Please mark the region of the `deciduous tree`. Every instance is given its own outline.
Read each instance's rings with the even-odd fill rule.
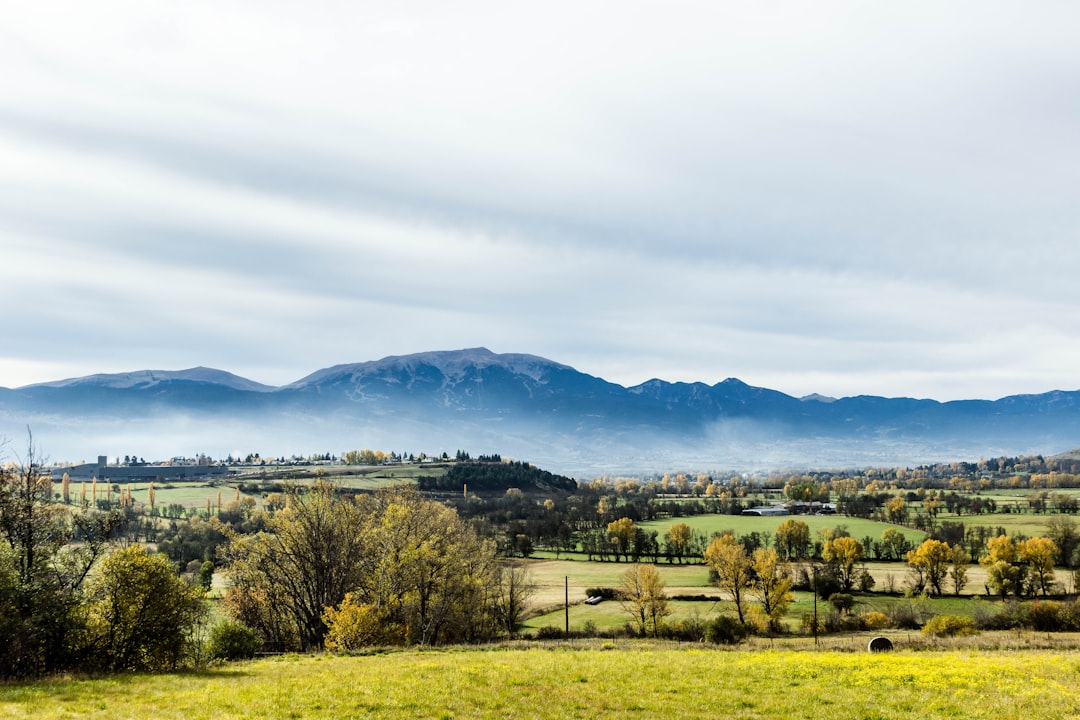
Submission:
[[[942,582],[947,576],[952,556],[951,550],[946,543],[932,539],[927,539],[917,548],[907,553],[907,560],[913,571],[915,578],[914,588],[915,592],[922,592],[929,584],[932,594],[942,595]]]
[[[663,618],[670,614],[664,583],[657,568],[650,564],[635,563],[623,573],[618,592],[619,604],[633,617],[642,635],[657,636]]]
[[[1010,594],[1020,594],[1023,589],[1023,570],[1018,564],[1019,557],[1016,545],[1011,538],[1006,535],[1001,535],[990,539],[986,543],[987,554],[981,557],[979,561],[987,570],[987,584],[991,592],[997,593],[1004,597]]]
[[[835,537],[825,541],[822,551],[822,558],[838,581],[845,592],[850,591],[854,585],[856,577],[855,567],[863,559],[863,549],[861,543],[850,537]]]
[[[1030,593],[1034,595],[1036,591],[1046,596],[1053,587],[1055,578],[1054,569],[1054,557],[1058,554],[1059,550],[1053,541],[1044,537],[1036,537],[1021,541],[1017,548],[1019,560],[1027,565],[1026,579]]]
[[[751,563],[745,552],[744,546],[729,533],[712,539],[704,554],[705,562],[715,574],[715,580],[719,588],[729,594],[734,602],[740,623],[745,625],[744,600],[746,590],[750,584],[752,576]]]
[[[623,517],[611,522],[607,526],[607,530],[608,538],[615,544],[618,549],[618,553],[628,559],[630,546],[634,539],[637,529],[636,525],[631,518]]]
[[[774,549],[759,548],[753,552],[751,568],[753,578],[752,583],[752,591],[760,602],[771,629],[776,630],[794,597],[791,591],[794,581],[787,563],[782,560]]]
[[[692,530],[689,525],[683,522],[672,524],[665,534],[665,542],[670,556],[678,559],[681,564],[687,552],[692,536]]]
[[[205,612],[202,601],[202,590],[179,579],[170,561],[161,554],[150,554],[141,545],[131,545],[107,556],[88,587],[88,657],[97,658],[108,671],[173,669],[183,656],[186,643],[196,623]]]
[[[783,558],[791,561],[809,558],[810,542],[810,528],[805,522],[795,519],[787,519],[777,527],[774,543],[778,552]]]

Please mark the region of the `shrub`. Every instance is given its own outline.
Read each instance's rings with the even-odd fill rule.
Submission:
[[[858,616],[864,629],[873,631],[883,629],[889,627],[890,623],[889,617],[883,613],[875,611],[869,611]]]
[[[1030,617],[1026,610],[1014,599],[1001,604],[997,612],[993,611],[997,604],[977,599],[975,607],[974,620],[978,630],[1009,630],[1023,627],[1030,624]]]
[[[349,592],[337,608],[327,608],[322,616],[327,628],[325,643],[326,649],[330,651],[347,651],[369,646],[405,644],[405,631],[399,624],[388,621],[383,611],[371,604],[357,602],[355,596]]]
[[[977,634],[976,625],[974,619],[966,616],[946,615],[940,615],[931,618],[924,626],[921,631],[923,635],[932,635],[936,637],[947,637]]]
[[[838,611],[844,614],[849,613],[855,603],[855,599],[852,595],[844,593],[834,593],[828,598],[828,602]]]
[[[564,635],[564,629],[557,626],[547,625],[537,629],[535,636],[537,640],[546,640],[563,639]]]
[[[830,573],[824,572],[817,575],[816,587],[819,597],[827,598],[836,593],[840,592],[842,588],[838,579]]]
[[[892,606],[889,610],[890,619],[893,626],[902,629],[919,629],[930,618],[929,601],[925,594],[915,595],[907,594],[907,599]]]
[[[865,593],[872,591],[876,583],[874,578],[871,573],[864,569],[863,569],[858,578],[858,584],[861,591]]]
[[[746,611],[746,626],[749,632],[756,634],[764,634],[772,629],[772,623],[769,617],[760,606],[754,605]]]
[[[805,634],[809,635],[814,633],[814,615],[811,613],[806,613],[801,618],[801,631]],[[819,615],[817,626],[817,633],[820,634],[825,632],[825,628],[824,617]]]
[[[252,658],[262,645],[254,630],[240,622],[228,620],[214,626],[210,632],[207,647],[208,654],[211,659],[234,660]]]
[[[617,591],[615,588],[607,587],[595,587],[593,588],[587,588],[585,592],[586,597],[599,597],[605,600],[615,599],[617,596]]]
[[[661,627],[660,634],[662,638],[692,642],[699,642],[705,639],[706,633],[706,624],[699,615],[694,614],[689,617],[675,620],[665,624]]]
[[[749,634],[748,630],[737,619],[727,615],[720,615],[705,624],[705,639],[715,644],[722,644],[733,645],[742,642]]]
[[[1047,632],[1068,630],[1070,623],[1068,608],[1064,603],[1053,601],[1035,601],[1032,605],[1030,611],[1031,625],[1035,630]]]

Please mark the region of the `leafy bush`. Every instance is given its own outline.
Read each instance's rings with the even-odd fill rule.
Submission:
[[[600,597],[605,600],[611,600],[617,598],[617,591],[615,588],[607,587],[594,587],[592,588],[587,588],[585,592],[586,597]]]
[[[811,613],[806,613],[801,618],[801,631],[805,634],[809,635],[814,633],[814,615]],[[820,634],[825,632],[824,616],[819,616],[817,624],[817,633]]]
[[[888,610],[892,626],[901,629],[920,629],[931,616],[929,601],[925,593],[917,595],[912,595],[908,592],[906,601],[896,603]]]
[[[330,651],[347,651],[369,646],[392,645],[403,645],[406,640],[404,629],[397,623],[390,622],[383,611],[371,604],[358,602],[352,593],[348,593],[345,598],[337,608],[327,608],[322,616],[327,628],[325,643],[326,649]]]
[[[974,619],[966,616],[946,615],[940,615],[931,618],[924,626],[921,631],[923,635],[932,635],[936,637],[947,637],[977,634],[976,625]]]
[[[705,639],[709,642],[716,644],[734,645],[740,643],[749,635],[749,631],[737,619],[727,615],[720,615],[705,624]]]
[[[862,592],[867,593],[872,591],[876,583],[875,579],[870,572],[864,569],[859,575],[858,580],[859,587]]]
[[[860,614],[858,617],[865,630],[878,630],[886,628],[890,626],[890,619],[886,614],[875,611]]]
[[[537,629],[535,636],[537,640],[546,640],[563,639],[564,635],[564,629],[557,626],[547,625]]]
[[[976,600],[974,616],[975,626],[980,630],[1010,630],[1030,625],[1030,615],[1021,604],[1014,600],[1009,600],[998,606],[997,603]]]
[[[838,611],[845,614],[850,612],[855,603],[855,599],[852,595],[844,593],[834,593],[828,598],[828,602]]]
[[[1030,616],[1031,626],[1036,630],[1047,632],[1058,631],[1075,631],[1080,630],[1080,603],[1073,601],[1067,603],[1041,600],[1033,603],[1030,609]]]
[[[672,621],[661,625],[660,636],[666,639],[678,640],[690,642],[700,642],[706,638],[706,624],[699,615],[695,614],[689,617]]]
[[[262,645],[254,630],[240,622],[227,620],[212,627],[208,640],[207,648],[210,659],[235,660],[251,658],[258,652]]]

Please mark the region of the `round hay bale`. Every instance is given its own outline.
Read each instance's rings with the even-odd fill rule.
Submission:
[[[880,652],[888,652],[893,650],[893,644],[888,638],[879,636],[874,638],[869,642],[868,651],[873,653]]]

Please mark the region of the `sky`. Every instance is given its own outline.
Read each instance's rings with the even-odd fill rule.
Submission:
[[[539,355],[628,387],[649,380],[718,382],[729,377],[792,394],[913,396],[944,400],[1080,389],[1080,42],[1080,5],[1070,2],[634,2],[356,2],[38,0],[7,5],[0,20],[0,349],[0,387],[100,373],[213,366],[271,385],[286,384],[323,367],[424,351],[475,347]]]

